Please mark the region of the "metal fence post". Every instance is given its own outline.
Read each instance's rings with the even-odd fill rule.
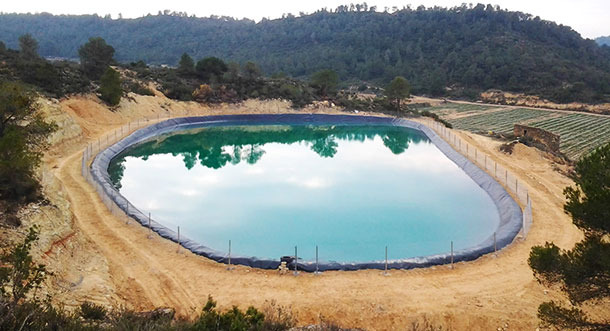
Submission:
[[[297,276],[298,274],[298,259],[297,246],[295,246],[295,263],[294,272],[294,276]]]
[[[496,237],[496,233],[495,231],[493,235],[494,243],[494,253],[497,257],[497,244]]]
[[[451,269],[455,268],[454,267],[453,265],[454,261],[454,254],[453,241],[451,241]]]
[[[177,251],[175,252],[179,253],[180,249],[180,226],[177,226]]]
[[[384,274],[385,276],[389,275],[388,270],[388,249],[386,245],[385,247],[385,263]]]
[[[148,219],[148,223],[149,233],[148,238],[151,239],[152,237],[151,220],[151,214],[149,211]]]
[[[318,245],[316,245],[316,269],[314,273],[316,275],[320,274],[319,270],[318,257]]]
[[[232,243],[230,239],[229,242],[229,246],[228,261],[228,265],[227,270],[233,270],[233,268],[231,266],[231,257]]]

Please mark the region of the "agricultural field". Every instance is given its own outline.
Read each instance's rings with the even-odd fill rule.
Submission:
[[[598,147],[610,142],[610,116],[601,116],[578,113],[571,113],[523,108],[511,108],[492,106],[447,103],[439,106],[430,107],[423,109],[437,114],[442,118],[450,123],[457,129],[475,132],[493,132],[508,135],[512,134],[514,124],[521,124],[539,128],[558,134],[561,138],[560,149],[569,159],[576,160]]]

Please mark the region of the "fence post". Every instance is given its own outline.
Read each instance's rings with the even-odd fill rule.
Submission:
[[[313,273],[316,275],[320,274],[319,270],[318,259],[318,245],[316,245],[316,271]]]
[[[451,269],[455,268],[454,267],[453,265],[454,261],[453,245],[453,241],[451,241]]]
[[[229,246],[228,261],[228,265],[227,270],[233,270],[233,268],[231,266],[231,256],[232,244],[230,239],[229,242]]]
[[[180,226],[177,226],[177,251],[175,252],[179,253],[180,249]]]
[[[385,248],[385,262],[384,275],[387,276],[388,274],[388,249],[386,245]]]
[[[149,233],[147,238],[150,239],[152,238],[151,220],[151,214],[149,211],[148,219],[148,223]]]
[[[497,246],[496,233],[495,231],[493,235],[494,243],[494,253],[496,257],[497,255]]]
[[[295,263],[294,272],[294,276],[297,276],[298,274],[298,261],[297,246],[295,246]]]

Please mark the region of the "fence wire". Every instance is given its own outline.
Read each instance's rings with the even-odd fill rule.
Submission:
[[[94,158],[98,153],[139,129],[158,121],[169,119],[170,115],[134,121],[124,125],[98,138],[87,145],[82,154],[81,167],[81,173],[86,180],[97,192],[101,200],[111,213],[128,224],[136,219],[130,216],[139,213],[150,216],[150,213],[139,210],[124,197],[113,189],[106,189],[93,179],[90,166]],[[532,202],[529,195],[529,188],[505,167],[498,163],[487,154],[479,150],[458,136],[451,130],[432,120],[426,121],[426,125],[432,129],[455,149],[496,179],[499,183],[503,184],[506,190],[514,195],[517,201],[521,202],[523,218],[521,233],[521,238],[525,239],[530,229],[533,221],[532,212]],[[156,225],[160,225],[149,216],[148,224],[142,223],[141,225],[150,228]],[[126,210],[119,207],[116,202],[124,204]],[[168,231],[176,233],[171,229],[167,229]]]
[[[90,166],[94,158],[98,153],[111,146],[120,140],[139,129],[147,126],[153,123],[171,118],[169,115],[163,117],[159,115],[153,118],[147,118],[128,123],[114,130],[99,137],[95,140],[87,145],[83,152],[81,164],[81,173],[86,180],[97,192],[101,200],[107,208],[113,215],[122,220],[127,224],[134,220],[130,215],[136,212],[144,213],[138,209],[124,197],[113,190],[107,190],[94,179],[92,175]],[[115,201],[125,202],[126,210],[124,210],[117,205]],[[148,224],[141,225],[150,227],[154,221],[150,220]]]
[[[505,167],[495,161],[489,155],[473,146],[473,145],[462,139],[452,130],[440,123],[432,120],[426,120],[426,125],[433,130],[456,150],[465,156],[504,186],[507,191],[513,195],[522,207],[523,220],[523,224],[520,237],[525,238],[529,231],[533,222],[532,209],[532,203],[527,185],[521,181],[510,171]]]

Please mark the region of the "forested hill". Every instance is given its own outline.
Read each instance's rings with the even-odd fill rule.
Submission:
[[[375,11],[365,5],[339,7],[331,11],[322,10],[299,18],[289,15],[282,19],[255,22],[222,17],[198,18],[179,14],[151,15],[136,19],[113,19],[96,16],[53,16],[49,14],[0,14],[0,37],[10,48],[17,48],[19,35],[30,33],[39,41],[41,54],[45,56],[76,58],[78,48],[91,36],[101,36],[117,50],[116,59],[124,62],[143,60],[149,63],[175,65],[184,51],[197,59],[207,56],[216,56],[229,61],[255,61],[268,74],[282,72],[297,77],[303,77],[321,69],[330,68],[338,72],[342,81],[360,80],[384,84],[399,74],[411,81],[414,93],[466,95],[492,88],[539,95],[561,102],[574,100],[596,102],[610,100],[610,48],[599,46],[595,41],[582,39],[578,33],[569,28],[522,13],[505,11],[489,5],[465,6],[451,8],[405,9],[392,13]]]

